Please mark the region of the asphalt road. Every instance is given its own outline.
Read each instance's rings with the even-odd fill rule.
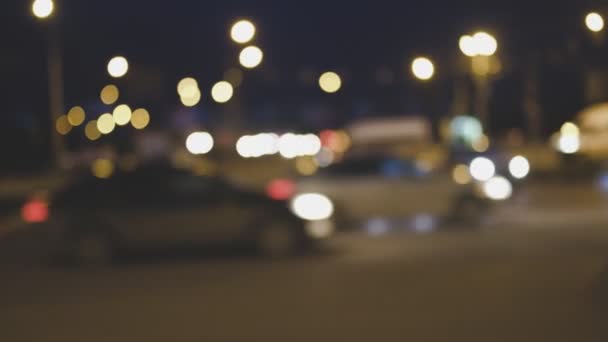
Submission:
[[[479,232],[435,233],[423,235],[399,234],[371,237],[360,233],[335,237],[320,254],[279,261],[271,261],[245,256],[170,258],[141,258],[104,270],[80,271],[50,267],[12,259],[0,268],[0,341],[250,341],[608,341],[608,228],[577,227],[564,229],[502,229]]]

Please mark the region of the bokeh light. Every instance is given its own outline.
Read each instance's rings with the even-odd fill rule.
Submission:
[[[83,108],[79,106],[75,106],[68,111],[67,118],[69,122],[69,124],[75,127],[80,126],[85,120],[85,112]]]
[[[145,128],[149,125],[150,121],[150,117],[149,112],[145,109],[141,108],[134,110],[131,116],[131,125],[136,129],[140,130]]]
[[[488,136],[484,134],[481,135],[481,136],[472,143],[472,147],[475,152],[482,153],[486,152],[489,148],[490,146],[490,141]]]
[[[193,96],[189,97],[180,97],[180,99],[183,105],[187,107],[193,107],[197,105],[200,101],[202,96],[200,91],[197,89],[196,93]]]
[[[100,116],[97,120],[97,128],[101,134],[110,134],[115,128],[115,122],[112,114],[108,113],[105,113]]]
[[[118,101],[119,97],[119,89],[114,85],[106,85],[102,90],[100,94],[100,98],[102,102],[106,105],[111,105]]]
[[[229,68],[224,74],[224,79],[230,83],[234,88],[241,86],[241,85],[243,81],[243,73],[240,69],[236,68]]]
[[[191,98],[196,96],[200,91],[198,83],[195,79],[191,77],[189,77],[182,79],[178,84],[177,89],[179,96],[183,98]]]
[[[467,56],[470,57],[477,55],[477,49],[475,40],[472,36],[468,35],[465,35],[460,38],[459,43],[459,47],[462,53]]]
[[[97,126],[97,121],[95,120],[91,120],[93,121],[88,122],[86,126],[85,127],[85,134],[86,138],[92,141],[98,140],[101,136],[101,132],[99,130]]]
[[[514,178],[518,179],[522,179],[528,176],[530,172],[530,164],[527,158],[523,156],[515,156],[510,160],[509,165],[509,171]]]
[[[329,71],[322,74],[319,78],[318,82],[320,87],[324,92],[329,93],[335,93],[339,91],[342,86],[342,82],[341,78],[337,73]]]
[[[316,193],[311,193],[309,194],[302,194],[295,197],[292,202],[291,205],[293,212],[300,218],[311,221],[325,220],[331,217],[334,211],[334,206],[331,200],[324,195]]]
[[[37,0],[33,2],[32,7],[32,12],[36,17],[40,19],[44,19],[47,18],[53,14],[54,10],[54,2],[51,0]]]
[[[473,39],[475,40],[476,50],[477,54],[483,56],[491,56],[495,54],[498,48],[497,40],[491,35],[485,32],[481,31],[474,34]]]
[[[101,158],[97,159],[92,163],[91,170],[94,176],[101,179],[106,179],[111,177],[114,172],[115,167],[113,162],[108,159]]]
[[[126,125],[130,122],[132,117],[132,113],[131,108],[127,105],[122,104],[116,107],[113,112],[113,118],[116,125],[122,126]]]
[[[278,200],[286,200],[292,197],[295,192],[295,185],[293,181],[286,179],[276,179],[268,183],[266,187],[266,193],[271,199]]]
[[[561,126],[560,133],[563,135],[574,135],[578,136],[580,134],[580,130],[577,125],[571,122],[566,122]]]
[[[66,135],[71,131],[72,127],[73,126],[69,123],[67,115],[60,115],[62,116],[58,117],[55,123],[56,131],[61,135]]]
[[[217,83],[212,87],[211,95],[214,101],[218,103],[225,103],[229,101],[232,97],[234,93],[234,89],[230,83],[225,81],[221,81]]]
[[[320,138],[313,134],[299,135],[291,133],[286,133],[279,138],[278,145],[280,155],[287,159],[292,159],[301,156],[313,156],[319,153],[322,147]]]
[[[486,181],[492,178],[495,174],[496,168],[493,162],[487,158],[483,157],[476,157],[471,163],[469,169],[471,176],[475,179],[479,181]]]
[[[411,70],[415,77],[421,80],[426,81],[432,79],[435,73],[435,69],[434,65],[430,59],[423,57],[419,57],[413,60],[411,67]]]
[[[119,78],[125,76],[127,73],[129,69],[129,64],[126,58],[121,56],[116,56],[118,57],[113,57],[109,62],[107,68],[109,75],[115,78]]]
[[[604,19],[603,18],[599,13],[593,12],[587,15],[585,19],[585,23],[588,29],[593,32],[599,32],[603,30],[605,25]]]
[[[577,135],[560,135],[558,143],[558,148],[562,153],[567,154],[573,154],[577,153],[580,149],[580,137]]]
[[[262,51],[259,47],[255,46],[251,46],[244,48],[241,52],[239,56],[239,61],[242,66],[246,68],[250,69],[254,68],[258,66],[262,63],[264,55]]]
[[[331,149],[324,147],[314,156],[314,160],[318,166],[324,168],[329,166],[334,163],[336,159],[336,155]]]
[[[252,136],[246,135],[239,138],[236,144],[237,153],[244,158],[256,158],[268,155],[273,155],[279,152],[279,136],[273,133],[263,133]]]
[[[232,26],[230,34],[233,41],[240,44],[244,44],[249,42],[255,37],[256,31],[255,25],[251,21],[247,20],[240,20]]]
[[[505,177],[497,176],[490,179],[483,184],[483,191],[487,197],[493,200],[505,200],[511,197],[513,190],[512,185]]]
[[[459,164],[454,167],[452,174],[453,179],[457,184],[464,185],[469,184],[472,180],[469,170],[468,166],[463,164]]]
[[[194,132],[189,135],[186,140],[186,147],[189,152],[196,155],[200,155],[209,153],[213,149],[214,143],[214,139],[209,133],[205,132]]]
[[[318,165],[313,158],[309,156],[304,156],[306,157],[300,157],[296,160],[295,167],[298,173],[304,176],[310,176],[314,174],[318,171],[319,166]]]
[[[468,57],[483,56],[492,56],[497,52],[498,48],[498,44],[495,38],[491,35],[486,32],[480,31],[471,36],[472,35],[466,35],[462,36],[459,40],[459,47],[462,53]]]

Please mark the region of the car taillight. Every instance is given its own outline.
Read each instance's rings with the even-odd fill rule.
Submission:
[[[267,195],[272,199],[277,200],[286,200],[290,198],[294,195],[295,191],[295,185],[293,181],[286,179],[278,179],[270,182],[267,187],[266,190]]]
[[[46,201],[39,199],[32,199],[24,204],[21,211],[22,218],[25,222],[30,223],[43,223],[47,221],[49,217],[49,209],[48,204]]]

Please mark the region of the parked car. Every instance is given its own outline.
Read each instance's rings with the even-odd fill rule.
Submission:
[[[48,204],[48,216],[32,215],[32,217],[44,218],[48,224],[47,230],[61,254],[83,263],[96,264],[106,263],[123,253],[152,248],[192,246],[248,244],[255,247],[264,254],[272,256],[284,256],[311,246],[316,238],[306,230],[309,223],[292,212],[287,202],[272,200],[264,195],[239,188],[222,179],[203,177],[165,167],[150,167],[129,173],[117,174],[109,179],[86,178],[73,184],[53,195]],[[32,213],[40,207],[30,203]]]

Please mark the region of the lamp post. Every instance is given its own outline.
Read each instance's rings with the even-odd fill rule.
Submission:
[[[491,81],[490,76],[498,72],[501,64],[495,55],[498,48],[498,44],[495,38],[486,32],[481,31],[471,35],[465,35],[460,38],[459,45],[461,52],[470,59],[470,69],[477,93],[474,102],[474,110],[485,128],[486,128],[489,114],[489,101],[491,93]]]
[[[37,19],[48,22],[47,29],[47,61],[48,79],[49,113],[51,122],[50,127],[51,150],[54,167],[59,167],[64,147],[62,138],[55,129],[55,122],[64,112],[64,98],[63,67],[62,54],[58,32],[57,23],[49,19],[55,12],[55,0],[35,0],[32,5],[32,13]]]

